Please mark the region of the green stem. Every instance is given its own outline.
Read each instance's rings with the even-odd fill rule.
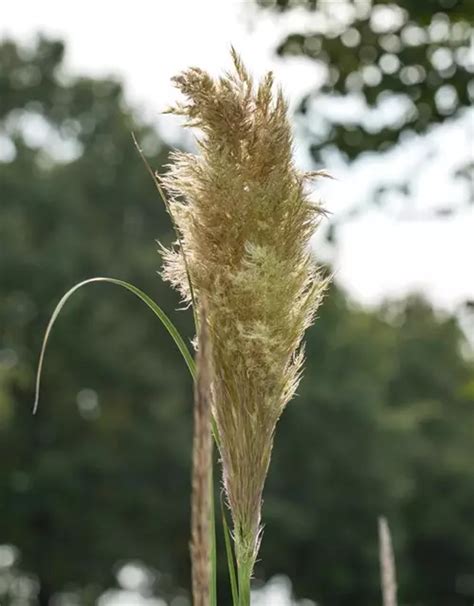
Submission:
[[[232,602],[233,606],[239,606],[239,601],[237,583],[237,576],[235,570],[231,536],[227,522],[223,499],[221,499],[221,510],[223,526],[225,546],[230,580],[232,595]]]
[[[242,565],[242,564],[238,566],[238,583],[239,587],[238,591],[239,597],[239,606],[250,606],[251,600],[250,584],[251,576],[251,567],[247,565]]]
[[[210,563],[211,567],[210,576],[210,602],[211,606],[217,606],[217,547],[216,536],[215,513],[214,486],[213,473],[213,456],[211,455],[209,488],[210,490],[210,510],[209,514],[210,518],[210,533],[211,555]]]

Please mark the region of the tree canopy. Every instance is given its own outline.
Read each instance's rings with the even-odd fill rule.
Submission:
[[[383,154],[415,135],[423,135],[433,131],[436,126],[461,120],[471,112],[474,93],[472,82],[473,67],[471,46],[474,17],[474,4],[465,0],[432,0],[420,2],[416,0],[371,0],[360,2],[352,0],[334,2],[323,0],[258,0],[258,4],[268,10],[280,12],[297,8],[308,11],[303,31],[292,31],[283,37],[275,50],[280,56],[300,56],[312,61],[321,68],[321,77],[301,100],[297,113],[304,128],[311,154],[316,164],[326,165],[329,151],[341,154],[346,161],[354,161],[368,152]],[[472,157],[461,158],[454,170],[454,177],[472,182],[474,166]],[[379,174],[380,184],[371,202],[381,201],[387,185]],[[411,183],[409,179],[396,186],[400,192],[409,195]],[[437,214],[444,215],[456,209],[446,201],[446,206],[436,210]],[[472,188],[464,203],[474,203]]]

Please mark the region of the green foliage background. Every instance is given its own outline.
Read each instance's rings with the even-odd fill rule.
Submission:
[[[51,594],[73,588],[81,591],[81,602],[88,605],[105,588],[114,584],[114,572],[121,561],[138,559],[164,573],[155,587],[158,594],[169,597],[189,586],[189,493],[192,389],[183,362],[164,330],[132,297],[100,284],[78,294],[58,323],[48,351],[39,416],[31,416],[35,365],[43,331],[57,298],[75,282],[93,275],[107,275],[130,280],[154,296],[189,338],[191,334],[191,316],[175,312],[179,302],[155,273],[160,266],[153,239],[171,240],[169,221],[131,142],[130,133],[133,129],[158,168],[165,162],[168,151],[152,129],[141,123],[125,103],[120,82],[87,78],[71,79],[61,68],[64,49],[62,43],[44,40],[31,50],[4,41],[0,47],[0,137],[13,156],[0,164],[0,543],[14,544],[21,551],[21,568],[37,576],[41,584],[40,605],[46,605]],[[404,604],[431,606],[468,606],[474,595],[473,469],[474,391],[474,360],[454,317],[439,314],[418,297],[391,304],[375,311],[362,310],[334,286],[308,336],[307,366],[299,397],[290,405],[280,424],[264,503],[265,533],[257,575],[263,579],[280,572],[291,576],[297,595],[308,597],[325,606],[380,604],[376,536],[376,517],[383,512],[391,522],[398,562],[400,591]],[[54,143],[37,147],[28,136],[28,122],[33,116]],[[54,159],[54,146],[67,141],[71,155],[68,161]],[[221,588],[225,582],[225,561],[221,561]]]

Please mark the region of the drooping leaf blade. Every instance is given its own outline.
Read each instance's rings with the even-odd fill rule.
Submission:
[[[174,341],[183,357],[193,380],[196,378],[196,367],[195,362],[187,346],[176,327],[159,305],[149,296],[136,286],[123,280],[106,277],[95,277],[77,283],[65,293],[56,306],[52,314],[46,329],[41,348],[36,377],[33,414],[38,410],[42,372],[47,345],[54,325],[63,308],[71,296],[82,287],[97,282],[104,282],[119,286],[131,292],[146,304],[160,320]],[[210,513],[211,517],[211,537],[212,542],[211,563],[211,576],[210,583],[212,606],[217,606],[217,561],[216,548],[214,494],[212,489]],[[215,420],[212,416],[211,426],[214,439],[218,444],[218,435]]]
[[[50,319],[44,336],[39,359],[36,378],[33,412],[36,413],[39,403],[40,385],[43,365],[47,344],[53,327],[61,311],[68,300],[78,289],[89,284],[97,282],[104,282],[114,284],[122,287],[131,292],[146,304],[160,320],[174,341],[183,357],[191,375],[194,380],[196,373],[195,362],[186,344],[175,326],[166,314],[154,300],[141,290],[132,284],[119,279],[104,277],[94,277],[78,283],[65,293],[56,306]]]

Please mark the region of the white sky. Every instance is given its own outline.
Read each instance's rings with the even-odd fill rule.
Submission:
[[[17,0],[3,3],[0,15],[0,37],[7,35],[29,40],[37,32],[59,36],[67,41],[67,67],[74,73],[84,72],[97,75],[116,74],[125,80],[128,99],[149,118],[157,122],[167,138],[172,139],[178,131],[178,125],[173,117],[158,117],[159,112],[176,97],[169,78],[190,65],[198,65],[216,74],[229,66],[228,53],[230,43],[236,47],[253,73],[257,76],[272,68],[293,106],[305,91],[310,90],[319,77],[318,66],[302,59],[278,59],[272,52],[284,32],[311,27],[310,18],[302,10],[280,15],[258,14],[251,0],[175,0],[120,2],[65,2],[61,0]],[[469,298],[474,300],[474,207],[449,218],[424,220],[407,219],[413,209],[428,209],[432,206],[444,207],[461,202],[466,197],[466,188],[450,179],[449,167],[461,159],[473,158],[474,122],[472,112],[461,124],[438,127],[429,137],[438,151],[433,160],[416,168],[427,147],[424,139],[413,140],[383,156],[361,158],[348,169],[334,158],[326,166],[338,180],[324,183],[319,190],[329,210],[337,217],[357,205],[367,204],[381,174],[394,181],[415,170],[417,176],[413,197],[403,205],[395,199],[393,208],[400,210],[398,219],[391,213],[373,210],[345,223],[340,232],[340,242],[334,262],[337,279],[357,299],[368,304],[376,303],[387,296],[396,297],[415,290],[425,292],[438,306],[453,309]],[[308,160],[303,141],[298,141],[297,162],[307,165]]]

